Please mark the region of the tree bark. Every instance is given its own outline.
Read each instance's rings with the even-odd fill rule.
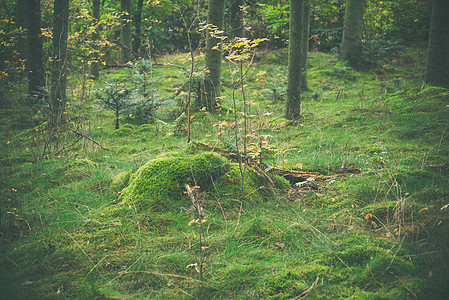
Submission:
[[[41,15],[40,0],[27,0],[28,10],[28,28],[27,32],[28,52],[27,56],[28,58],[27,66],[28,78],[28,94],[31,103],[35,104],[43,100],[45,85],[45,78],[43,56],[43,48],[41,30]]]
[[[120,36],[121,46],[121,59],[122,63],[126,63],[130,61],[132,57],[131,53],[132,47],[132,21],[131,17],[132,5],[131,0],[121,0],[121,4],[122,20]]]
[[[99,77],[99,65],[100,67],[99,58],[99,47],[98,47],[100,27],[99,23],[100,19],[100,0],[92,0],[92,16],[95,28],[93,35],[92,33],[92,38],[93,42],[94,52],[92,56],[92,61],[91,66],[90,73],[93,79],[98,79]]]
[[[340,59],[345,60],[352,62],[356,61],[360,58],[360,54],[362,49],[362,45],[361,43],[363,31],[363,20],[365,5],[365,0],[347,0],[346,3],[345,17],[343,31],[343,36],[341,45],[340,50]]]
[[[30,7],[27,0],[18,0],[17,2],[16,23],[18,31],[17,48],[18,55],[20,59],[26,60],[28,57],[28,49],[27,32],[29,25],[28,26],[30,16],[29,15],[28,10]],[[39,10],[40,12],[40,7]],[[40,25],[39,28],[40,30]]]
[[[445,87],[449,87],[449,1],[445,0],[434,0],[433,3],[430,30],[429,41],[427,59],[427,63],[424,81],[431,85]]]
[[[138,0],[137,4],[137,8],[134,17],[134,25],[135,27],[133,45],[133,52],[136,56],[137,55],[139,54],[139,50],[141,46],[141,41],[140,37],[141,33],[141,21],[143,5],[143,0]]]
[[[241,6],[243,6],[243,0],[233,0],[233,1],[230,7],[230,22],[231,32],[230,34],[232,38],[239,37],[243,37],[244,33],[243,27],[242,14]]]
[[[308,58],[309,42],[310,20],[310,0],[304,0],[303,15],[302,24],[303,22],[302,33],[302,41],[301,48],[302,46],[301,67],[302,71],[301,82],[301,91],[308,90],[307,74],[308,66]]]
[[[66,77],[67,63],[67,49],[68,27],[69,4],[69,0],[55,0],[54,5],[53,36],[53,63],[51,75],[50,109],[49,127],[56,130],[61,129],[65,121],[64,118],[64,114],[66,102],[66,89],[67,81]]]
[[[216,104],[216,98],[220,96],[221,68],[222,58],[222,54],[220,50],[214,50],[213,48],[218,44],[219,40],[211,36],[212,35],[208,31],[206,41],[205,64],[206,73],[205,78],[205,93],[208,111],[214,111]],[[208,14],[207,23],[217,27],[220,31],[223,27],[225,0],[209,0]]]
[[[302,73],[301,66],[302,49],[301,44],[302,31],[303,23],[302,19],[303,13],[303,8],[304,0],[290,0],[290,13],[289,36],[288,59],[288,73],[287,94],[286,111],[285,115],[286,119],[293,120],[300,118],[300,93],[301,77]]]

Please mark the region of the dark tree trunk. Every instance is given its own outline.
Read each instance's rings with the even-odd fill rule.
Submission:
[[[290,15],[289,36],[288,59],[288,75],[287,92],[286,113],[285,115],[287,119],[292,120],[300,118],[300,95],[301,75],[302,71],[301,66],[301,61],[302,51],[301,42],[303,22],[302,20],[303,12],[303,8],[304,0],[290,0]]]
[[[62,128],[65,121],[64,118],[64,114],[66,102],[66,89],[67,81],[66,77],[67,61],[67,49],[68,27],[69,4],[69,0],[55,0],[54,7],[53,36],[53,65],[51,73],[51,84],[50,107],[50,114],[49,125],[52,130]]]
[[[119,129],[119,115],[120,113],[119,108],[116,108],[116,113],[115,111],[116,117],[115,129]]]
[[[28,28],[27,32],[28,48],[28,61],[27,65],[28,69],[28,90],[29,98],[32,103],[36,103],[42,101],[44,96],[45,82],[45,78],[43,56],[43,51],[41,31],[41,17],[40,0],[27,0],[28,8]]]
[[[302,41],[301,48],[302,46],[301,67],[302,71],[301,82],[301,91],[308,90],[307,74],[308,66],[308,57],[309,41],[310,19],[310,0],[304,0],[303,17],[302,21],[303,25],[302,30]]]
[[[91,71],[91,75],[94,79],[98,79],[99,77],[99,52],[98,54],[99,49],[98,45],[100,28],[99,29],[100,11],[100,0],[92,0],[92,15],[93,21],[95,25],[95,30],[92,36],[94,50],[94,52],[92,56]]]
[[[362,45],[361,43],[363,31],[363,20],[365,5],[365,0],[347,0],[346,5],[345,16],[342,41],[340,49],[340,59],[347,60],[351,62],[355,62],[360,58],[360,54],[362,49]]]
[[[205,65],[206,70],[205,81],[205,93],[207,104],[207,109],[210,111],[214,111],[216,104],[216,99],[220,94],[221,71],[222,55],[221,50],[214,50],[213,48],[218,44],[219,40],[213,37],[208,32],[206,42]],[[207,23],[217,27],[218,29],[222,29],[223,27],[225,0],[209,0],[208,14]]]
[[[431,85],[445,87],[449,87],[449,1],[445,0],[434,0],[433,2],[429,41],[426,70],[425,75],[425,82]]]
[[[131,0],[121,0],[121,4],[122,20],[120,36],[121,48],[121,57],[122,63],[126,63],[130,61],[132,57],[131,53],[132,49],[132,21],[131,17],[132,5]]]
[[[243,37],[244,33],[243,27],[243,23],[241,6],[243,6],[243,0],[233,0],[233,1],[230,7],[230,22],[231,32],[230,34],[232,38],[239,37]]]
[[[20,59],[25,60],[28,58],[28,51],[27,32],[29,20],[30,17],[28,13],[29,5],[27,0],[18,0],[17,2],[16,23],[18,31],[17,48],[18,55]],[[40,25],[39,28],[40,30]]]
[[[134,21],[135,31],[133,43],[133,51],[135,55],[139,55],[139,50],[141,46],[141,41],[140,37],[141,35],[141,20],[143,4],[143,0],[138,0],[137,4],[137,8],[134,17]]]

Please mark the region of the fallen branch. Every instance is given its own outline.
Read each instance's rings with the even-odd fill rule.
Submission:
[[[294,184],[300,182],[307,181],[307,179],[312,178],[316,181],[324,181],[333,177],[329,176],[325,176],[317,172],[307,172],[292,170],[285,170],[270,166],[264,164],[253,160],[245,159],[244,163],[250,167],[260,176],[266,178],[270,185],[270,188],[274,188],[274,184],[272,180],[265,174],[268,173],[278,175],[287,179],[290,183]],[[231,161],[237,163],[239,158],[237,154],[232,152],[221,149],[217,147],[208,145],[200,142],[194,142],[196,148],[200,150],[214,152],[223,156],[227,158]]]
[[[73,129],[69,128],[70,131],[79,136],[83,138],[85,138],[87,139],[98,146],[102,149],[105,150],[109,151],[111,150],[102,146],[102,145],[91,138],[87,136],[81,132],[78,131]]]

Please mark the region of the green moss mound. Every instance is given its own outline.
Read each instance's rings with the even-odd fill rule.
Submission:
[[[180,153],[171,153],[160,157],[150,161],[140,168],[131,176],[129,184],[123,191],[120,198],[124,204],[134,204],[139,208],[144,208],[156,210],[160,210],[172,207],[186,204],[190,201],[183,193],[186,183],[194,187],[196,181],[203,191],[214,181],[226,173],[229,167],[229,163],[226,158],[214,153],[209,152],[206,152],[191,156]]]
[[[201,187],[201,191],[208,191],[210,196],[223,200],[229,198],[249,201],[261,199],[274,195],[274,191],[268,187],[266,178],[257,174],[247,166],[245,168],[243,190],[242,190],[240,170],[238,164],[232,164],[224,157],[212,152],[204,152],[197,154],[189,154],[177,152],[171,152],[150,161],[129,176],[129,183],[123,190],[120,197],[121,203],[117,209],[132,205],[140,209],[147,209],[157,211],[168,210],[189,204],[190,201],[185,193],[185,185],[195,186],[195,181]],[[286,189],[289,185],[288,181],[279,176],[268,174],[278,190]],[[128,176],[119,176],[116,181],[124,182],[123,178],[128,180]]]

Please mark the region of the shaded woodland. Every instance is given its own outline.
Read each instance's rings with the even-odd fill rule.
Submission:
[[[275,0],[144,1],[140,0],[4,0],[0,8],[0,97],[1,139],[0,156],[0,298],[11,299],[344,299],[447,299],[449,295],[449,135],[449,2],[442,0]]]

